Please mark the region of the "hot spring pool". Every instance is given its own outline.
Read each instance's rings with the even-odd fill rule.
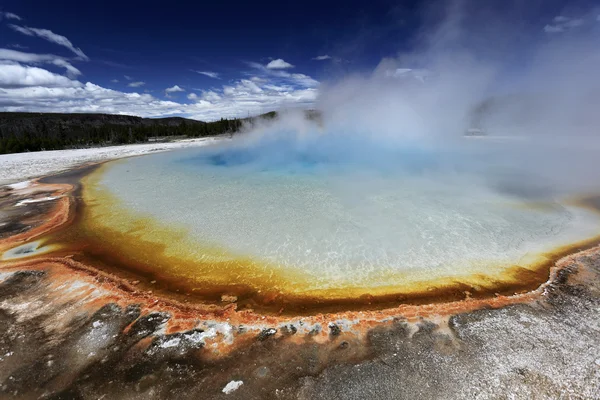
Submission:
[[[596,236],[598,230],[598,218],[594,212],[553,198],[517,195],[512,191],[502,189],[471,162],[464,161],[474,154],[453,155],[452,168],[448,168],[447,154],[424,154],[408,157],[398,154],[386,154],[374,164],[334,162],[329,158],[309,158],[283,152],[265,160],[250,152],[216,146],[156,154],[108,163],[83,180],[85,207],[77,236],[95,245],[98,253],[117,255],[121,263],[151,272],[158,279],[169,281],[193,291],[244,294],[272,293],[300,298],[304,296],[328,299],[434,292],[445,289],[475,292],[515,287],[539,278],[539,267],[556,248]]]

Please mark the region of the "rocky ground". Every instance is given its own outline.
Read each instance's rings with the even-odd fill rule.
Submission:
[[[365,340],[355,340],[336,329],[330,329],[328,341],[318,343],[308,336],[298,341],[293,330],[274,336],[269,331],[250,333],[244,345],[225,356],[216,355],[205,340],[215,333],[208,329],[198,329],[167,335],[162,329],[169,313],[142,314],[135,303],[124,307],[112,303],[83,307],[79,304],[63,304],[58,308],[50,292],[52,275],[38,269],[4,272],[0,286],[0,391],[2,398],[127,399],[199,398],[280,399],[559,399],[600,399],[600,255],[592,250],[570,259],[539,301],[492,310],[481,310],[450,317],[447,326],[424,320],[414,326],[401,319],[370,330]]]
[[[376,355],[373,359],[352,366],[346,365],[332,367],[315,377],[304,377],[298,398],[412,399],[416,398],[439,399],[600,399],[600,293],[599,289],[600,255],[581,255],[561,273],[558,280],[547,289],[544,299],[533,304],[512,305],[499,310],[482,310],[450,317],[451,335],[436,334],[436,326],[425,324],[410,339],[402,323],[391,329],[374,330],[369,339]],[[584,282],[577,275],[579,268],[588,268],[594,272]]]

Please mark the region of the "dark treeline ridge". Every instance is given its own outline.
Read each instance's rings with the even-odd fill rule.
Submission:
[[[201,137],[235,133],[240,131],[245,122],[252,122],[258,118],[269,119],[276,117],[275,111],[257,117],[241,119],[223,119],[212,122],[205,122],[178,117],[158,118],[145,118],[123,115],[99,114],[24,113],[19,112],[0,112],[0,154],[98,146],[168,140],[177,137]]]

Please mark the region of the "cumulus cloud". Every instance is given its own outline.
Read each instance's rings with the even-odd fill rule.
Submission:
[[[304,74],[297,73],[295,74],[291,74],[289,78],[293,82],[301,86],[308,87],[315,87],[319,85],[319,82],[309,76]]]
[[[0,90],[0,101],[7,111],[68,112],[96,112],[113,113],[153,117],[177,114],[201,120],[217,120],[223,117],[231,118],[257,114],[285,107],[308,106],[314,103],[317,95],[316,90],[312,89],[284,92],[265,90],[258,91],[246,82],[240,82],[219,93],[212,91],[206,91],[199,95],[191,94],[187,96],[193,103],[187,104],[159,100],[149,94],[126,93],[101,87],[88,82],[84,85],[75,82],[76,87],[14,87]]]
[[[252,93],[261,93],[264,91],[252,80],[242,79],[238,84],[238,88],[242,87],[248,90]]]
[[[581,26],[584,24],[584,20],[580,18],[572,18],[560,15],[562,16],[555,16],[552,23],[544,26],[543,31],[550,34],[555,33],[562,33]]]
[[[198,71],[194,70],[195,73],[201,74],[214,79],[220,79],[219,74],[215,72],[207,71]]]
[[[312,60],[322,61],[332,59],[332,57],[328,55],[322,55],[312,58]]]
[[[166,89],[165,90],[166,93],[182,92],[186,90],[182,88],[177,85],[175,85]]]
[[[217,93],[214,91],[210,90],[208,91],[204,91],[202,96],[204,100],[210,101],[212,102],[216,102],[222,99],[222,96],[221,96]]]
[[[188,109],[190,117],[199,119],[214,120],[223,117],[245,117],[283,108],[309,108],[315,103],[318,93],[316,89],[303,89],[284,91],[276,90],[266,87],[270,85],[260,86],[249,80],[242,80],[233,85],[227,85],[218,93],[214,91],[206,91],[194,98],[196,102]]]
[[[42,68],[25,66],[18,64],[5,64],[0,64],[0,88],[10,88],[29,87],[42,86],[47,88],[62,87],[80,87],[81,83],[58,74],[53,73]]]
[[[319,86],[319,82],[307,75],[298,73],[293,74],[286,71],[269,69],[269,68],[259,63],[253,62],[248,62],[247,64],[252,67],[260,71],[267,77],[270,79],[276,79],[280,81],[285,81],[293,85],[295,85],[310,88]],[[261,79],[256,77],[251,79]]]
[[[19,16],[13,13],[9,12],[0,12],[0,20],[4,19],[2,18],[17,20],[19,21],[23,19]]]
[[[282,59],[276,59],[271,61],[266,65],[267,70],[268,69],[285,69],[292,68],[295,66],[287,62]]]
[[[293,87],[289,85],[281,85],[271,84],[268,84],[264,85],[264,87],[265,89],[274,91],[279,92],[288,92],[293,90]]]
[[[9,49],[0,49],[0,102],[4,111],[59,112],[90,112],[124,114],[151,117],[178,115],[206,121],[254,115],[281,108],[308,107],[313,105],[318,95],[316,87],[319,83],[308,75],[284,71],[294,66],[282,60],[275,60],[267,65],[257,64],[259,70],[245,78],[231,81],[220,87],[205,89],[187,95],[187,104],[171,101],[159,100],[146,90],[142,93],[133,93],[105,88],[91,82],[83,83],[76,79],[82,73],[71,64],[75,60],[88,60],[87,56],[67,39],[48,30],[15,25],[11,25],[12,29],[25,35],[39,37],[67,48],[78,56],[70,58],[49,54],[37,54]],[[142,88],[146,83],[124,74],[122,79],[129,88]],[[221,79],[219,73],[210,71],[193,71],[199,74],[215,79]],[[165,89],[165,95],[185,91],[182,87],[176,85]],[[64,76],[54,72],[43,66],[54,66],[65,70]],[[119,79],[111,79],[111,83],[119,83]]]
[[[10,24],[9,26],[14,30],[20,33],[30,36],[39,37],[48,41],[59,45],[64,47],[68,49],[78,56],[81,60],[89,60],[89,58],[85,55],[81,49],[74,47],[70,40],[63,36],[55,33],[50,30],[46,29],[34,28],[29,27]]]
[[[97,112],[146,116],[162,116],[186,112],[181,104],[169,101],[161,101],[148,94],[127,93],[105,88],[89,82],[85,84],[80,83],[75,87],[29,87],[11,88],[0,90],[0,101],[7,111],[68,112]]]
[[[65,58],[49,54],[39,54],[29,53],[8,49],[0,48],[0,60],[31,64],[38,64],[45,63],[52,64],[59,67],[65,68],[68,76],[73,77],[80,75],[82,73],[65,59]]]
[[[314,104],[318,93],[315,88],[298,88],[292,85],[279,85],[268,79],[256,77],[236,81],[219,88],[188,94],[187,98],[191,103],[185,104],[172,101],[160,100],[148,93],[129,93],[105,88],[90,82],[84,84],[76,80],[50,72],[41,68],[23,66],[13,61],[5,61],[5,65],[0,65],[0,103],[5,111],[60,112],[86,112],[111,113],[155,117],[171,115],[178,115],[206,121],[254,115],[282,108],[309,107]]]

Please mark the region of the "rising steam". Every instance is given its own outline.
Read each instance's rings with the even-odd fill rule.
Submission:
[[[382,60],[372,72],[352,75],[321,85],[317,108],[320,118],[306,119],[302,113],[290,111],[281,115],[277,120],[254,125],[249,135],[216,152],[219,162],[254,165],[260,168],[287,165],[327,164],[394,169],[416,168],[421,172],[431,169],[466,170],[477,172],[478,178],[500,190],[521,195],[545,197],[597,190],[597,181],[600,116],[600,49],[597,45],[600,33],[596,10],[555,10],[560,19],[541,20],[535,7],[517,2],[508,7],[481,6],[480,2],[452,1],[438,2],[420,13],[423,27],[411,41],[413,50]],[[580,23],[561,32],[544,29],[546,22],[567,20],[575,12]],[[487,135],[481,139],[464,138],[465,131],[475,128]]]

